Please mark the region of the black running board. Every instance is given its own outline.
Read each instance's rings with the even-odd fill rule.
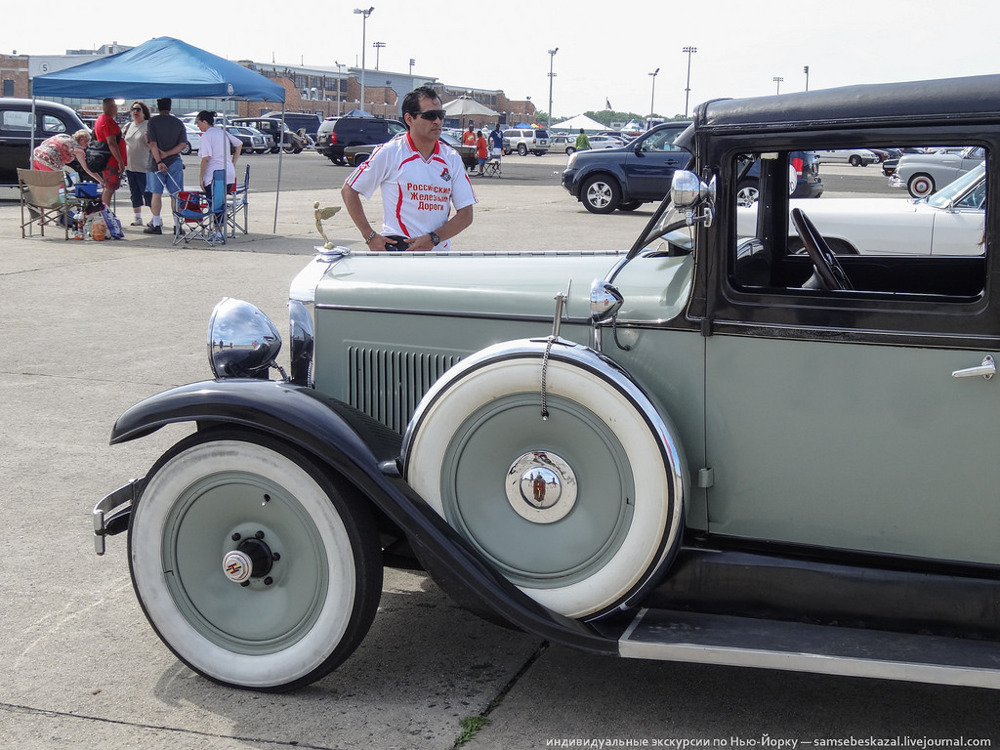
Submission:
[[[619,641],[619,654],[624,657],[761,668],[838,675],[1000,689],[1000,642],[972,640],[738,617],[663,610],[640,610]]]

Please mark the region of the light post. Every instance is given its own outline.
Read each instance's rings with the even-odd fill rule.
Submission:
[[[338,68],[337,95],[337,113],[338,119],[341,115],[341,93],[343,81],[343,68],[347,66],[338,62],[340,61],[335,61],[335,64]]]
[[[809,67],[810,66],[806,65],[802,68],[805,75],[805,90],[808,91],[809,89]]]
[[[409,61],[409,74],[412,78],[412,71],[416,61],[415,60],[414,58],[410,58]]]
[[[783,77],[777,76],[772,78],[772,79],[776,84],[776,94],[780,94],[780,83],[784,80]]]
[[[657,69],[649,74],[652,78],[651,95],[650,116],[655,115],[655,108],[654,104],[655,100],[655,79],[660,69],[659,66]]]
[[[689,104],[690,83],[691,59],[692,54],[697,53],[697,48],[693,46],[686,46],[681,50],[688,55],[687,68],[687,73],[685,93],[685,118],[688,118]]]
[[[373,46],[376,50],[376,70],[380,70],[379,69],[380,50],[386,47],[386,43],[381,41],[373,41]]]
[[[366,23],[368,18],[375,8],[372,6],[368,9],[354,9],[354,14],[359,14],[363,16],[362,56],[361,65],[361,108],[364,109],[365,103],[365,68],[366,34]]]
[[[553,80],[556,74],[553,72],[554,58],[559,49],[557,46],[556,48],[548,50],[550,57],[549,87],[548,116],[549,119],[548,126],[551,127],[553,121],[552,104]]]

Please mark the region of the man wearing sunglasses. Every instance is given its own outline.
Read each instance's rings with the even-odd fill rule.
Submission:
[[[450,249],[450,239],[472,224],[473,206],[477,200],[460,156],[454,149],[439,140],[445,114],[436,92],[431,87],[420,87],[406,95],[402,103],[403,119],[409,131],[375,148],[369,159],[350,174],[342,189],[342,198],[350,216],[372,251],[393,250],[428,251]],[[379,232],[373,228],[365,213],[360,196],[370,199],[377,187],[381,190],[384,218]]]

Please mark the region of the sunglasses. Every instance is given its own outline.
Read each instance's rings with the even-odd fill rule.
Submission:
[[[142,112],[142,109],[139,107],[132,107],[131,110],[133,112]]]
[[[445,109],[434,109],[415,113],[413,116],[418,116],[425,120],[432,121],[439,119],[443,121],[447,113]]]

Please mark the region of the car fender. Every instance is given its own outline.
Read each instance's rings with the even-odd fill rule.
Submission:
[[[396,462],[401,436],[350,406],[305,387],[265,380],[233,379],[200,382],[178,387],[143,400],[123,413],[112,428],[112,445],[143,437],[169,424],[197,422],[200,428],[220,424],[235,425],[276,435],[309,452],[315,459],[337,473],[406,532],[408,540],[435,581],[460,604],[484,616],[562,644],[600,654],[617,654],[617,641],[600,636],[589,626],[549,611],[526,596],[481,557],[401,479]]]

